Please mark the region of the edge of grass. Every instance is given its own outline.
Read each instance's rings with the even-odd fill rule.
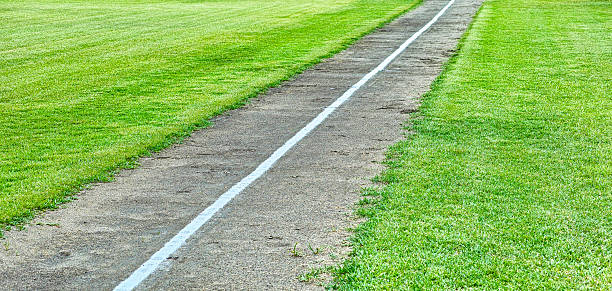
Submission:
[[[297,68],[288,72],[285,76],[261,86],[253,88],[251,93],[246,94],[233,104],[221,106],[218,110],[211,112],[208,116],[198,121],[184,124],[181,129],[162,138],[160,142],[145,148],[137,154],[129,157],[115,165],[102,170],[96,174],[78,181],[70,185],[66,185],[66,190],[60,191],[59,198],[53,198],[45,204],[39,207],[28,210],[22,215],[16,216],[5,222],[0,222],[0,239],[4,237],[4,231],[9,231],[15,228],[21,230],[35,217],[49,210],[58,209],[61,205],[77,199],[78,193],[96,183],[111,182],[114,178],[121,170],[130,169],[134,169],[139,166],[138,160],[143,157],[147,157],[159,152],[174,144],[180,143],[186,138],[190,136],[194,131],[206,128],[212,124],[210,120],[228,111],[240,108],[247,104],[250,99],[257,97],[266,93],[269,89],[277,87],[308,69],[346,49],[360,39],[391,22],[408,12],[419,6],[424,0],[416,0],[403,10],[399,11],[380,21],[375,25],[354,37],[348,39],[340,43],[334,48],[327,53],[316,57]]]
[[[379,185],[364,187],[361,191],[362,198],[355,204],[358,206],[354,211],[355,215],[366,219],[366,221],[362,222],[356,227],[352,229],[353,235],[349,240],[351,244],[351,251],[348,256],[341,264],[327,270],[330,272],[333,278],[327,289],[338,289],[338,278],[340,274],[347,272],[349,260],[355,255],[354,245],[359,243],[361,235],[363,236],[362,230],[368,222],[375,214],[376,207],[379,205],[381,195],[379,191],[380,185],[389,185],[391,182],[381,179],[381,173],[370,179],[371,181]],[[482,4],[476,12],[466,30],[460,38],[456,47],[447,62],[443,64],[441,72],[431,84],[429,90],[420,97],[421,101],[431,98],[432,92],[441,85],[446,78],[452,66],[456,63],[471,32],[476,19],[480,16],[483,6]],[[402,130],[404,134],[404,141],[411,141],[419,132],[409,133],[415,129],[417,124],[423,121],[424,116],[423,111],[427,109],[428,103],[422,102],[417,111],[410,113],[404,122],[405,125]],[[385,172],[391,169],[393,163],[397,161],[398,157],[393,149],[399,144],[395,143],[388,147],[385,153],[385,158],[382,163],[386,168],[381,172]]]

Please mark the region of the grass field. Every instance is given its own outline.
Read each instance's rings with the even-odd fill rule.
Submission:
[[[206,119],[241,102],[344,47],[358,37],[414,6],[418,0],[368,0],[180,1],[109,0],[65,1],[61,0],[17,1],[0,0],[0,163],[0,225],[16,224],[39,210],[54,206],[89,182],[108,180],[114,170],[132,165],[135,157],[163,147],[206,123]]]
[[[335,272],[337,289],[394,289],[410,287],[439,290],[472,288],[485,289],[592,289],[608,290],[612,288],[612,68],[612,1],[517,0],[513,1],[492,0],[485,2],[460,49],[424,99],[420,114],[415,115],[411,125],[414,135],[392,147],[388,154],[389,169],[377,178],[386,185],[365,191],[370,206],[359,211],[370,219],[356,229],[353,255]]]

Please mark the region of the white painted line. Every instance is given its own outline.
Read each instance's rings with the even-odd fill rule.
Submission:
[[[222,208],[237,195],[265,173],[282,157],[294,146],[325,120],[328,116],[344,103],[359,89],[374,76],[385,68],[415,40],[435,23],[456,0],[452,0],[443,8],[423,27],[409,38],[397,49],[375,68],[366,75],[349,89],[333,103],[327,107],[302,129],[280,147],[251,173],[236,184],[223,194],[211,205],[202,212],[136,270],[126,279],[117,286],[114,290],[131,290],[135,288],[158,268],[160,264],[170,256],[178,249],[203,225],[218,211]]]

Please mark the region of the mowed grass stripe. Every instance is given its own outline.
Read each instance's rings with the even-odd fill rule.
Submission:
[[[420,112],[411,119],[414,135],[392,147],[388,154],[388,169],[376,179],[387,184],[378,189],[368,189],[363,204],[375,203],[359,211],[370,219],[357,228],[352,256],[336,273],[336,287],[344,290],[367,289],[526,289],[588,289],[609,290],[612,285],[612,85],[612,1],[489,0],[485,2],[457,53],[425,98]]]
[[[164,147],[196,128],[206,125],[206,119],[225,110],[238,106],[246,99],[338,51],[362,35],[416,5],[418,0],[260,1],[103,1],[15,1],[0,0],[0,167],[0,224],[15,224],[32,215],[36,210],[53,207],[88,182],[109,180],[114,169],[133,166],[134,158]]]

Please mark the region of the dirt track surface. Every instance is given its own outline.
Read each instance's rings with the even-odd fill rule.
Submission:
[[[23,231],[8,232],[0,250],[0,286],[4,289],[112,289],[161,247],[193,218],[233,185],[253,170],[275,150],[433,17],[448,1],[431,0],[359,41],[355,45],[252,101],[249,105],[214,119],[214,126],[194,133],[190,138],[151,157],[141,159],[139,168],[120,172],[114,182],[97,184],[79,194],[78,200],[40,216]],[[346,239],[351,235],[346,229],[355,226],[357,220],[351,215],[362,187],[370,184],[369,179],[381,171],[385,149],[402,137],[402,127],[408,113],[418,109],[419,97],[426,91],[452,53],[482,0],[458,0],[433,27],[418,39],[384,71],[369,82],[327,120],[286,155],[267,173],[239,195],[209,221],[152,275],[140,285],[140,289],[296,289],[322,288],[315,283],[300,282],[297,277],[315,267],[339,263],[338,255],[347,253]],[[292,254],[296,242],[299,256]]]

